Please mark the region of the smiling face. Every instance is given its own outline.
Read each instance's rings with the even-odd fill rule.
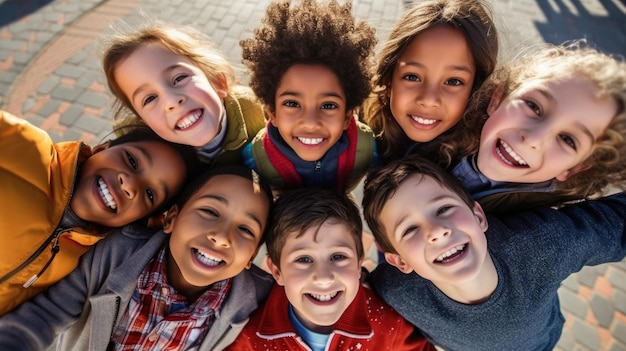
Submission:
[[[452,127],[461,119],[469,99],[476,72],[474,61],[469,47],[462,33],[448,26],[437,26],[425,31],[414,38],[403,52],[393,73],[390,91],[390,108],[395,120],[410,139],[417,142],[429,142]]]
[[[160,136],[165,139],[177,143],[195,146],[204,146],[218,134],[220,126],[220,120],[224,114],[223,100],[227,93],[225,81],[212,84],[200,68],[187,57],[173,53],[155,44],[147,44],[140,47],[117,65],[114,76],[121,90],[131,102],[132,106],[144,122]]]
[[[514,91],[500,103],[501,90],[496,91],[488,109],[489,117],[482,130],[480,145],[477,161],[478,167],[484,175],[493,180],[526,183],[540,182],[555,178],[561,181],[574,174],[587,168],[581,164],[592,153],[595,142],[603,133],[617,112],[617,104],[610,98],[600,99],[596,97],[593,86],[585,78],[573,77],[567,80],[555,83],[533,80],[527,82]]]
[[[215,282],[233,277],[249,266],[258,249],[259,244],[266,226],[269,213],[269,202],[265,193],[254,193],[252,181],[239,176],[226,174],[213,176],[187,200],[182,209],[174,207],[168,212],[164,231],[170,234],[168,265],[168,278],[173,286],[180,292],[189,296],[193,296]]]
[[[178,192],[185,178],[185,163],[178,152],[165,144],[151,141],[138,141],[125,143],[100,150],[87,159],[81,166],[76,186],[70,204],[77,216],[87,221],[110,227],[120,227],[151,214]]]
[[[361,261],[358,257],[355,241],[346,226],[329,218],[319,227],[310,228],[298,238],[295,233],[290,234],[282,250],[280,257],[280,269],[268,259],[268,265],[278,284],[284,286],[286,294],[299,320],[309,329],[322,333],[328,333],[354,299],[358,291],[361,271]]]
[[[430,176],[412,175],[399,185],[394,194],[385,204],[380,214],[380,219],[384,232],[397,252],[397,254],[386,253],[385,256],[389,262],[405,273],[415,272],[422,277],[431,281],[441,289],[446,286],[457,286],[461,284],[470,284],[481,278],[491,262],[488,254],[485,233],[487,226],[485,215],[478,204],[471,208],[455,193],[441,185]]]
[[[336,74],[326,67],[321,65],[313,65],[297,64],[290,67],[283,75],[277,90],[275,99],[276,111],[271,117],[271,122],[278,130],[281,136],[300,158],[306,161],[318,161],[338,141],[349,124],[353,111],[346,111],[346,96]]]

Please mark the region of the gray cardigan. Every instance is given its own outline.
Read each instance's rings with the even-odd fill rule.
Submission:
[[[136,287],[137,279],[146,265],[157,253],[167,236],[161,231],[154,233],[137,226],[128,226],[113,233],[90,250],[82,257],[79,266],[68,276],[45,292],[28,301],[15,310],[0,318],[0,350],[35,350],[52,349],[56,338],[58,350],[106,350],[115,327],[123,314]],[[273,277],[254,265],[251,269],[245,270],[234,278],[232,289],[223,304],[215,322],[201,345],[200,350],[221,350],[233,341],[247,322],[249,314],[265,301],[273,282]]]

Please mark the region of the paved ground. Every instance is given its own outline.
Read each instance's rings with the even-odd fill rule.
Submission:
[[[0,0],[0,107],[25,118],[44,129],[57,141],[79,139],[92,144],[101,141],[111,130],[110,102],[99,67],[98,37],[112,23],[120,19],[133,24],[137,19],[139,12],[173,22],[191,24],[209,33],[240,70],[238,74],[241,82],[248,82],[240,60],[239,39],[251,36],[251,30],[259,24],[268,0],[172,0]],[[510,56],[519,48],[543,41],[558,43],[566,40],[585,37],[603,51],[626,55],[626,0],[491,0],[501,32],[503,57]],[[626,351],[626,261],[619,263],[586,268],[566,280],[559,292],[567,321],[558,350],[589,350]],[[391,26],[405,8],[420,0],[353,0],[355,13],[376,26],[381,40],[385,39]]]

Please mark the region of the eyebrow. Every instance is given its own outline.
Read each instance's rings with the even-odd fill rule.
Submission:
[[[578,129],[589,138],[592,144],[594,143],[596,139],[591,131],[583,124],[577,121],[573,123],[577,128]],[[554,105],[558,105],[557,101],[554,97],[548,90],[540,88],[536,88],[536,91],[540,94],[544,96],[549,102],[549,103]]]
[[[474,72],[471,68],[465,65],[449,65],[444,68],[451,69],[457,71],[463,71],[469,73],[469,74],[473,74]],[[413,66],[419,68],[424,68],[425,66],[419,62],[415,61],[401,61],[398,63],[402,66]]]
[[[204,199],[206,198],[215,200],[226,205],[230,204],[229,203],[227,199],[225,197],[217,195],[210,194],[201,195],[199,199]],[[244,213],[259,225],[259,228],[263,228],[263,226],[261,220],[254,214],[250,212],[247,211]]]
[[[152,168],[153,164],[153,160],[152,156],[143,145],[135,145],[135,146],[140,152],[148,163],[148,167]],[[166,183],[165,183],[162,179],[158,181],[158,185],[164,194],[164,200],[168,199],[169,197],[169,189]]]
[[[141,85],[136,89],[135,90],[131,96],[131,102],[136,100],[135,99],[137,95],[138,95],[149,86],[145,83]],[[169,66],[162,71],[162,74],[167,74],[177,68],[181,66],[180,64],[176,64]]]
[[[278,97],[289,96],[293,96],[300,97],[304,94],[294,91],[287,90],[278,95],[280,96]],[[340,94],[333,91],[329,92],[326,92],[319,95],[326,97],[335,97],[344,100],[344,99]]]

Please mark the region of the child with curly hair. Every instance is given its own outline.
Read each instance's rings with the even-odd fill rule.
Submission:
[[[473,134],[472,142],[451,141],[440,145],[433,152],[439,156],[440,164],[445,167],[453,165],[452,172],[458,177],[487,212],[505,212],[513,208],[520,209],[542,206],[557,206],[565,202],[600,195],[609,186],[626,189],[626,72],[626,62],[587,46],[583,40],[559,45],[547,44],[528,51],[509,64],[497,70],[480,91],[468,113],[475,125],[468,129],[468,134]]]
[[[468,118],[464,116],[465,109],[473,94],[497,66],[498,44],[497,32],[488,3],[474,0],[432,0],[421,2],[404,14],[394,27],[378,55],[376,71],[373,78],[374,92],[364,105],[363,119],[373,130],[377,138],[380,153],[384,163],[403,157],[418,146],[437,138],[466,140],[465,132]]]
[[[354,111],[370,93],[370,71],[376,39],[374,28],[363,21],[357,21],[351,11],[351,3],[340,4],[337,0],[320,3],[309,0],[293,5],[287,2],[273,2],[268,5],[263,25],[255,29],[253,38],[242,40],[243,62],[251,73],[250,86],[265,106],[269,121],[266,126],[243,151],[244,163],[264,176],[276,191],[307,186],[331,187],[348,191],[356,186],[367,170],[377,163],[376,145],[371,129],[355,118]]]
[[[127,125],[146,124],[166,140],[196,147],[201,159],[213,165],[241,163],[241,150],[266,123],[262,108],[249,88],[236,84],[233,67],[213,44],[209,37],[190,26],[179,26],[152,20],[139,29],[132,31],[113,33],[108,40],[102,63],[109,88],[117,100],[118,107],[115,116],[117,125]]]

